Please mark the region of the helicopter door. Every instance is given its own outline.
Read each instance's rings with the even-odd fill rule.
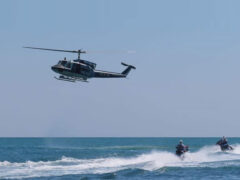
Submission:
[[[80,64],[73,63],[72,66],[72,71],[75,73],[80,73]]]
[[[80,73],[81,69],[80,64],[76,64],[76,73]]]

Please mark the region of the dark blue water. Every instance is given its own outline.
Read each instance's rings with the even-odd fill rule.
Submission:
[[[94,179],[240,179],[240,143],[240,138],[229,138],[229,142],[233,145],[235,151],[229,152],[221,152],[218,146],[214,145],[219,138],[182,138],[185,144],[190,145],[190,152],[185,154],[185,158],[182,160],[178,157],[174,155],[175,147],[180,138],[0,138],[0,179]]]

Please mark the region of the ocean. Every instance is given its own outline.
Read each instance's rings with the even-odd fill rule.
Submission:
[[[74,179],[82,179],[86,180],[91,179],[174,179],[178,180],[195,179],[227,179],[240,179],[240,138],[228,138],[229,142],[235,149],[231,152],[221,152],[219,147],[214,144],[219,138],[0,138],[0,179],[52,179],[54,180],[65,179],[69,180]],[[184,155],[186,157],[182,160],[175,155],[175,147],[180,139],[183,139],[184,143],[190,147],[190,151]]]

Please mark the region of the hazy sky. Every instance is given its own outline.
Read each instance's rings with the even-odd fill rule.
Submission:
[[[240,1],[222,0],[201,0],[197,1],[187,0],[143,0],[121,0],[117,1],[91,0],[80,1],[66,0],[38,0],[34,1],[26,0],[19,1],[3,0],[0,4],[0,60],[1,64],[0,79],[0,136],[127,136],[240,136],[240,28]],[[87,54],[81,57],[97,63],[97,69],[120,72],[125,68],[120,65],[121,60],[134,65],[138,68],[129,74],[129,79],[91,79],[89,83],[69,83],[53,79],[56,75],[49,67],[64,57],[76,58],[75,54],[42,51],[23,49],[22,46],[31,46],[64,49],[106,50],[121,51],[133,50],[137,52],[130,54],[125,53]]]

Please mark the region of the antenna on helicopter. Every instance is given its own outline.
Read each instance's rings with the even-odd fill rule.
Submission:
[[[66,50],[52,49],[44,48],[30,47],[22,47],[24,48],[35,49],[42,50],[53,51],[64,52],[77,53],[78,55],[78,59],[76,60],[80,61],[81,60],[80,57],[81,52],[82,53],[86,53],[86,51],[82,51],[81,49],[77,50]]]

